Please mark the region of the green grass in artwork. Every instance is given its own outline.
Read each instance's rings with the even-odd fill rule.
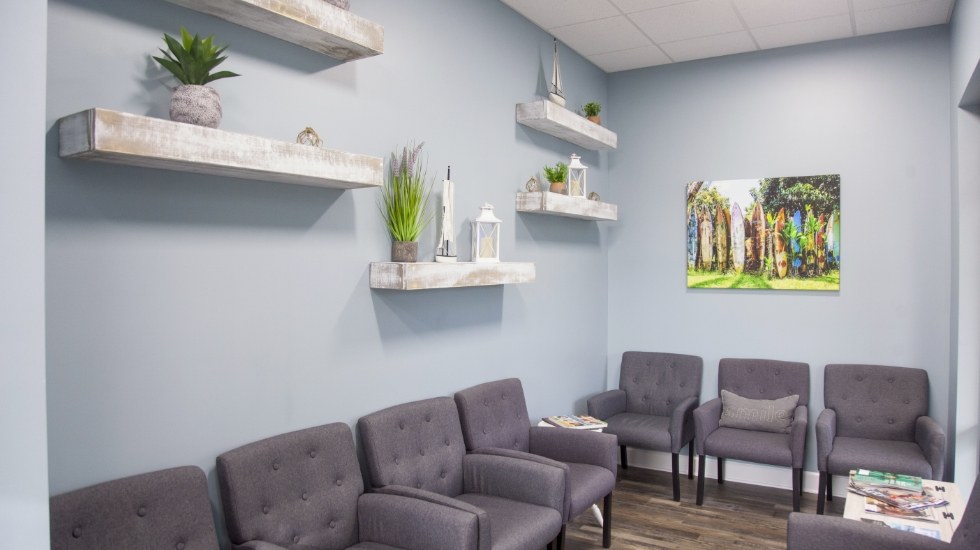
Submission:
[[[692,288],[712,288],[798,290],[839,291],[840,277],[839,270],[834,270],[817,277],[807,278],[789,278],[781,279],[760,275],[744,273],[723,273],[693,270],[689,269],[687,276],[687,287]]]

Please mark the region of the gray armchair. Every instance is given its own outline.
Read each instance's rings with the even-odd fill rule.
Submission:
[[[830,517],[798,513],[791,513],[788,520],[787,541],[788,550],[825,550],[835,548],[858,548],[862,550],[975,550],[980,547],[980,478],[977,478],[958,527],[954,533],[950,543],[941,542],[921,535],[838,517]]]
[[[216,459],[228,532],[235,550],[282,550],[286,549],[321,550],[343,549],[474,550],[478,549],[478,513],[465,507],[396,495],[366,494],[350,428],[344,423],[335,423],[271,437],[224,453]]]
[[[718,385],[720,393],[727,391],[734,395],[755,400],[783,400],[798,395],[797,405],[784,416],[772,413],[768,407],[753,410],[754,403],[723,412],[721,397],[713,399],[695,409],[695,447],[699,456],[697,504],[703,505],[705,469],[705,455],[717,457],[717,482],[724,483],[723,469],[724,457],[792,468],[793,510],[799,512],[807,425],[810,370],[806,363],[756,359],[726,359],[719,362]],[[781,432],[731,427],[723,424],[742,419],[755,420],[760,419],[766,421],[755,422],[762,425],[773,419],[785,419],[785,429]]]
[[[816,427],[819,481],[817,513],[823,514],[826,500],[832,500],[832,475],[849,475],[850,469],[861,468],[918,476],[928,479],[941,480],[944,474],[946,436],[941,426],[928,415],[929,405],[928,373],[921,369],[872,365],[846,364],[826,365],[824,372],[824,408],[817,420]]]
[[[559,547],[563,546],[566,525],[569,520],[588,510],[601,499],[604,503],[603,522],[603,546],[608,548],[611,543],[612,509],[612,494],[616,481],[616,436],[594,432],[531,426],[522,385],[519,379],[511,378],[479,385],[457,392],[454,397],[458,408],[466,449],[473,452],[528,459],[545,458],[544,462],[566,470],[563,524],[559,539]]]
[[[158,549],[163,550],[219,550],[208,492],[207,480],[202,470],[195,466],[184,466],[114,480],[50,497],[50,541],[52,550]]]
[[[619,388],[607,391],[588,399],[588,413],[607,422],[609,427],[603,431],[617,436],[621,451],[620,462],[624,470],[628,468],[626,449],[631,447],[672,453],[673,500],[680,501],[679,454],[684,445],[688,445],[688,477],[693,479],[694,431],[693,411],[699,404],[703,367],[702,357],[667,353],[628,351],[623,354]]]
[[[496,455],[466,453],[457,409],[452,397],[440,397],[394,406],[363,417],[357,423],[372,485],[379,492],[412,496],[449,504],[470,510],[479,517],[479,550],[531,550],[551,546],[561,531],[565,496],[565,470],[550,464]]]

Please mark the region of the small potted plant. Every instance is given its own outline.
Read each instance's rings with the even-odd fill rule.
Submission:
[[[553,166],[546,166],[543,168],[546,179],[550,182],[549,191],[553,193],[567,194],[567,183],[568,167],[564,162],[560,162]]]
[[[601,118],[599,117],[599,113],[601,110],[601,104],[597,102],[590,102],[583,105],[583,110],[585,114],[587,119],[594,123],[601,125]]]
[[[391,262],[417,262],[419,236],[433,217],[428,208],[431,186],[426,184],[426,172],[419,161],[423,142],[413,147],[405,146],[399,157],[395,152],[391,154],[387,181],[383,187],[379,206],[384,222],[392,241],[391,254]]]
[[[219,93],[206,84],[219,79],[240,76],[236,73],[229,71],[210,72],[228,57],[222,55],[228,46],[217,47],[213,43],[213,35],[203,40],[196,34],[192,36],[185,28],[181,27],[181,37],[180,41],[164,33],[164,40],[168,49],[160,49],[164,57],[154,56],[152,58],[173,74],[182,84],[172,91],[170,107],[170,116],[171,120],[215,128],[219,125],[222,114]]]

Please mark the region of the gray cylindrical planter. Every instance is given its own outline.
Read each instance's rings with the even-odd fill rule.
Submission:
[[[211,87],[199,85],[182,85],[173,90],[170,106],[170,120],[214,128],[217,128],[221,120],[222,112],[219,93]]]
[[[417,262],[418,246],[418,241],[393,241],[391,249],[391,262]]]

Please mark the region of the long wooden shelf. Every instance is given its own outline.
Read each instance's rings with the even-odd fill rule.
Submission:
[[[543,191],[541,192],[518,192],[516,200],[516,210],[520,212],[547,214],[573,218],[600,221],[614,221],[618,219],[618,210],[617,205],[583,198],[570,197],[566,195]]]
[[[616,149],[618,137],[615,133],[577,114],[546,99],[542,99],[531,102],[516,104],[516,118],[517,122],[590,150],[598,150]]]
[[[346,189],[382,186],[383,162],[381,158],[314,147],[104,109],[94,108],[62,118],[59,122],[60,156],[64,158],[78,158],[138,166],[302,185]]]
[[[378,24],[322,0],[168,0],[169,2],[218,17],[234,23],[310,49],[342,61],[348,61],[382,54],[384,46],[384,28]]]
[[[525,262],[479,263],[471,262],[442,263],[430,262],[404,263],[390,262],[370,263],[370,287],[376,289],[405,290],[416,290],[526,283],[533,282],[536,277],[535,263]]]

